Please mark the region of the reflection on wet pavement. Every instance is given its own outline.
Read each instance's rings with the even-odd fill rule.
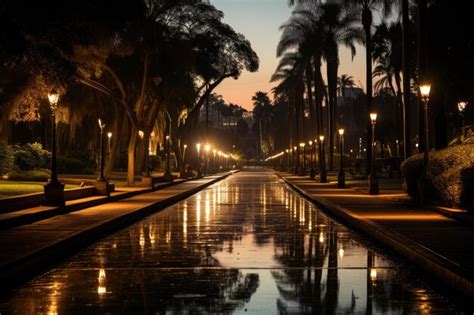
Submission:
[[[17,289],[0,303],[0,314],[15,312],[27,314],[98,313],[256,313],[260,314],[291,313],[442,313],[462,311],[460,307],[431,289],[416,276],[414,271],[390,258],[363,238],[325,216],[319,209],[290,190],[273,174],[262,172],[241,172],[227,179],[90,247],[67,261],[58,268]]]

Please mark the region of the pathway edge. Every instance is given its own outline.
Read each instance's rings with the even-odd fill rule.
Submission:
[[[345,222],[355,229],[362,232],[398,253],[401,256],[432,274],[438,279],[449,286],[467,297],[474,298],[474,287],[473,276],[470,271],[416,243],[405,237],[397,233],[388,231],[377,224],[360,218],[356,218],[349,209],[340,206],[324,198],[317,198],[290,181],[277,172],[277,176],[283,180],[286,184],[305,198]]]

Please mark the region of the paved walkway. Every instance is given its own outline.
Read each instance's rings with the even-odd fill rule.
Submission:
[[[65,254],[73,247],[77,247],[94,240],[108,232],[115,230],[159,209],[193,194],[199,190],[227,176],[228,173],[185,182],[159,190],[134,196],[130,198],[104,204],[65,214],[7,230],[0,231],[0,245],[2,249],[0,253],[0,280],[7,281],[12,281],[15,275],[21,276],[21,272],[32,270]]]
[[[474,243],[474,230],[465,224],[434,211],[417,206],[401,189],[400,185],[393,181],[380,180],[380,195],[367,195],[366,181],[348,181],[346,189],[338,189],[335,182],[323,184],[302,177],[281,173],[280,175],[289,183],[295,186],[305,195],[331,212],[349,223],[354,227],[362,230],[381,242],[420,265],[425,269],[470,296],[474,296],[474,254],[470,244]]]
[[[408,265],[392,258],[386,251],[364,237],[329,218],[321,209],[293,191],[272,173],[261,170],[240,172],[171,206],[97,242],[64,261],[52,270],[16,288],[5,297],[0,293],[0,313],[7,314],[256,314],[445,314],[473,313],[463,300],[458,303],[443,291],[437,290]]]

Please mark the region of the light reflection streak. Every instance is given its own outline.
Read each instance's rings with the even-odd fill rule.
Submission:
[[[183,215],[183,239],[184,243],[187,243],[187,224],[188,218],[187,209],[187,205],[185,202],[184,206]]]
[[[201,194],[198,194],[196,199],[196,222],[197,234],[199,235],[200,228],[201,212]]]
[[[210,196],[209,191],[206,192],[205,201],[205,218],[206,224],[208,224],[210,219],[210,212],[211,208],[210,203]]]
[[[145,244],[145,240],[143,226],[140,228],[139,243],[140,247],[142,247],[143,248]]]
[[[99,282],[97,292],[99,295],[100,296],[104,295],[106,292],[106,288],[105,284],[106,278],[106,274],[105,269],[101,268],[99,271],[98,284]]]

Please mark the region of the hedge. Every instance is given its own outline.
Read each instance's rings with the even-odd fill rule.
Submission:
[[[474,144],[469,143],[450,147],[438,151],[430,152],[430,160],[424,184],[425,199],[429,201],[433,201],[446,206],[455,207],[462,207],[470,210],[474,210]],[[423,154],[418,154],[409,158],[403,162],[401,168],[405,181],[407,193],[414,198],[418,198],[418,180],[422,174],[423,168]]]
[[[15,159],[13,149],[12,147],[3,142],[0,142],[0,176],[6,175],[10,173],[13,169],[14,167],[14,163]]]

